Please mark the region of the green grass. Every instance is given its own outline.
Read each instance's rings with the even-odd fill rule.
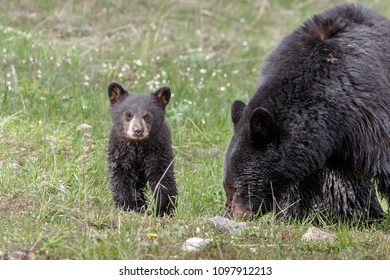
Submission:
[[[231,136],[230,105],[234,99],[248,100],[255,89],[263,59],[281,39],[308,17],[327,8],[340,1],[154,1],[10,1],[0,0],[0,250],[6,254],[19,250],[33,251],[40,259],[390,259],[388,225],[379,225],[366,229],[345,225],[328,226],[324,229],[337,234],[339,242],[301,242],[301,236],[311,225],[307,223],[277,224],[270,215],[252,221],[248,229],[235,236],[219,232],[206,221],[210,218],[223,213],[225,195],[222,184],[224,154]],[[107,181],[106,156],[107,139],[110,130],[109,103],[106,90],[112,80],[122,83],[129,91],[148,93],[162,85],[169,85],[174,94],[167,108],[167,121],[170,125],[176,158],[175,169],[180,199],[176,217],[163,219],[121,211],[114,207]],[[181,251],[182,242],[194,236],[212,239],[212,243],[202,252],[188,253]],[[364,2],[390,17],[390,4],[383,0]],[[92,127],[86,130],[76,130],[81,123]]]

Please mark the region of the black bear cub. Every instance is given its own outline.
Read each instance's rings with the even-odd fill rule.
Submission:
[[[166,107],[170,100],[171,92],[169,87],[163,87],[147,96],[142,94],[129,94],[119,83],[112,82],[107,89],[110,102],[110,111],[113,125],[109,139],[108,150],[108,172],[110,189],[117,206],[122,207],[126,210],[141,211],[145,210],[146,199],[145,194],[148,181],[153,192],[153,197],[155,213],[160,216],[173,214],[177,195],[177,191],[174,177],[173,156],[169,129],[164,119]]]
[[[245,217],[274,211],[278,217],[286,219],[303,219],[324,213],[326,217],[336,221],[343,220],[366,222],[383,218],[384,212],[376,195],[376,191],[390,203],[390,21],[371,9],[356,4],[345,4],[333,8],[308,20],[284,39],[267,58],[257,89],[247,104],[237,100],[232,105],[232,118],[234,133],[226,154],[224,185],[227,197],[226,211],[229,215]]]

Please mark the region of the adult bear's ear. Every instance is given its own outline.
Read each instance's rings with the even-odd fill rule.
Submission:
[[[246,106],[245,103],[240,100],[235,100],[232,104],[231,111],[231,115],[233,124],[235,129],[237,125],[242,116],[243,111]]]
[[[108,94],[110,101],[111,105],[112,105],[118,101],[118,100],[127,95],[128,95],[127,91],[125,91],[121,85],[115,82],[111,82],[108,88]]]
[[[162,87],[151,94],[155,99],[162,107],[163,109],[166,107],[170,100],[171,95],[171,91],[169,87]]]
[[[255,109],[251,116],[250,121],[250,135],[255,144],[261,145],[269,143],[275,135],[276,126],[275,123],[274,118],[271,113],[264,108],[260,107]]]

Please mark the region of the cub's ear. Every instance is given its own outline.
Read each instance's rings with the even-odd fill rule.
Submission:
[[[166,107],[170,100],[171,95],[171,91],[169,87],[162,87],[151,94],[155,99],[162,107],[163,109]]]
[[[251,116],[250,121],[250,134],[252,139],[255,143],[260,145],[269,143],[275,135],[276,126],[275,123],[274,118],[271,113],[264,108],[258,107],[260,108],[255,109]]]
[[[242,116],[243,110],[244,110],[246,106],[245,103],[240,100],[235,100],[232,104],[231,110],[231,114],[233,125],[234,123],[234,128],[235,128]]]
[[[108,94],[110,101],[111,105],[112,105],[118,101],[118,100],[127,95],[128,95],[127,91],[125,91],[121,85],[115,82],[111,82],[108,88]]]

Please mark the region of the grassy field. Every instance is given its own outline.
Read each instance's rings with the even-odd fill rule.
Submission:
[[[231,136],[230,105],[234,99],[248,100],[254,92],[264,58],[281,39],[308,17],[342,1],[272,1],[260,0],[246,1],[196,0],[145,1],[97,0],[75,1],[24,0],[10,1],[0,0],[0,250],[5,258],[13,251],[31,251],[40,259],[390,259],[390,235],[387,223],[367,229],[340,224],[324,226],[324,229],[337,235],[337,242],[302,242],[301,237],[311,225],[307,223],[277,224],[270,215],[251,221],[249,228],[237,235],[221,233],[208,223],[209,218],[222,214],[225,201],[222,179],[224,154]],[[107,85],[114,80],[124,85],[129,91],[147,93],[163,85],[169,85],[174,94],[167,108],[167,121],[170,125],[176,158],[175,169],[180,198],[176,217],[163,219],[121,211],[114,207],[107,180],[106,147],[111,124],[108,109]],[[182,251],[182,242],[194,236],[213,240],[205,250],[192,253]],[[390,6],[386,0],[364,2],[390,18]],[[91,128],[82,128],[81,124],[88,124]]]

